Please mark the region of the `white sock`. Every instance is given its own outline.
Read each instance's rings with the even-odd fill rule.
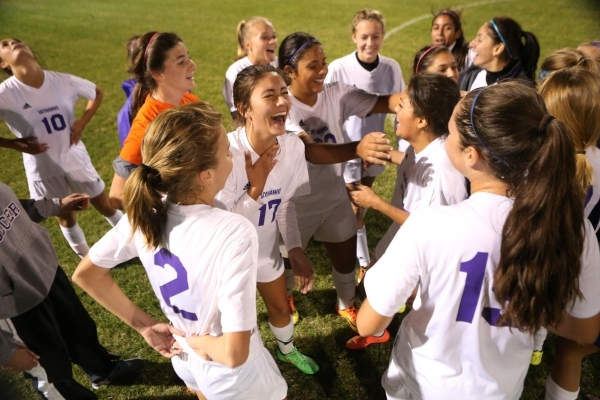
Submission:
[[[543,347],[543,345],[547,336],[547,330],[542,327],[535,333],[534,338],[534,351],[542,351]]]
[[[65,238],[68,242],[72,249],[82,258],[89,252],[89,248],[87,243],[83,232],[77,223],[75,225],[69,228],[64,227],[59,225],[62,232]]]
[[[105,218],[109,223],[112,226],[110,227],[114,227],[119,221],[124,214],[123,213],[121,210],[116,209],[115,211],[116,211],[114,215],[109,217],[107,216],[105,216]]]
[[[385,332],[385,330],[383,330],[381,331],[376,333],[372,336],[379,337],[383,336],[383,335]]]
[[[287,354],[291,352],[294,348],[293,339],[294,327],[292,319],[290,315],[290,320],[289,324],[283,327],[279,328],[274,326],[269,322],[270,329],[277,340],[278,347],[282,354]]]
[[[354,306],[354,301],[356,286],[356,276],[354,271],[350,273],[344,274],[339,272],[332,268],[332,275],[334,286],[335,286],[338,298],[338,308],[341,310]]]
[[[546,382],[546,387],[545,400],[576,400],[579,393],[579,388],[577,391],[573,392],[568,391],[562,388],[552,380],[551,376],[549,376]]]
[[[366,267],[370,264],[370,259],[368,246],[367,239],[366,228],[364,225],[362,228],[358,229],[357,234],[357,258],[361,267]]]
[[[291,296],[294,288],[294,273],[292,269],[287,269],[287,267],[284,271],[286,281],[286,285],[287,289],[286,290],[286,294],[288,297]]]

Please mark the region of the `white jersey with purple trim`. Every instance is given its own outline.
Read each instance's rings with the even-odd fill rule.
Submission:
[[[240,128],[228,134],[233,163],[233,168],[224,187],[216,196],[216,200],[224,204],[227,210],[243,215],[255,226],[259,239],[259,251],[258,262],[259,268],[271,268],[278,269],[283,263],[279,248],[279,234],[276,217],[280,206],[291,199],[310,193],[310,188],[305,159],[304,144],[294,133],[288,132],[278,137],[279,151],[275,158],[277,162],[269,174],[260,198],[256,201],[247,194],[249,182],[245,166],[245,151],[249,151],[253,164],[260,158],[248,141],[245,128]]]
[[[409,145],[405,150],[405,156],[398,168],[395,187],[391,202],[393,206],[411,213],[422,207],[427,207],[433,205],[450,205],[458,203],[467,198],[466,183],[465,178],[451,163],[445,150],[445,140],[438,137],[419,153],[415,154],[413,147]],[[377,246],[375,252],[377,259],[381,257],[400,228],[399,223],[393,222],[388,230]]]
[[[595,230],[599,243],[600,241],[600,149],[594,146],[591,146],[586,149],[586,156],[593,168],[593,183],[589,187],[585,202],[585,215],[590,221]]]
[[[373,108],[378,99],[378,96],[339,82],[325,84],[323,92],[319,93],[317,101],[313,106],[309,106],[296,99],[290,91],[289,95],[292,105],[286,124],[287,129],[294,132],[307,132],[316,143],[343,143],[349,140],[343,129],[343,123],[352,115],[364,118]],[[324,212],[334,208],[342,201],[348,200],[340,164],[328,165],[315,165],[307,161],[308,170],[312,194],[296,198],[296,209],[298,217],[305,215],[312,215]]]
[[[240,332],[255,329],[257,324],[256,303],[256,286],[258,243],[256,231],[248,220],[238,215],[206,205],[200,204],[183,206],[167,202],[168,208],[167,224],[165,230],[168,234],[160,248],[148,250],[143,235],[137,230],[131,239],[132,228],[127,218],[122,218],[117,225],[89,250],[90,260],[97,266],[110,268],[137,256],[143,264],[162,311],[172,324],[187,334],[220,336],[223,332]]]
[[[405,87],[400,66],[394,59],[379,55],[379,64],[374,70],[369,71],[362,67],[358,62],[356,52],[350,54],[335,60],[329,66],[328,74],[325,79],[325,83],[339,82],[344,83],[369,92],[381,95],[389,95],[404,91]],[[351,116],[344,123],[344,129],[351,141],[359,141],[367,134],[373,132],[384,132],[384,125],[387,114],[369,114],[363,118],[355,116]]]
[[[401,379],[394,380],[419,398],[439,398],[441,392],[447,399],[516,399],[520,397],[533,348],[533,336],[505,326],[496,327],[500,314],[500,307],[493,292],[494,272],[499,261],[502,228],[513,203],[512,199],[479,191],[463,202],[450,206],[434,206],[419,210],[412,214],[396,235],[386,253],[365,276],[365,287],[370,304],[377,313],[384,316],[393,316],[418,284],[420,293],[421,307],[412,311],[402,322],[393,347],[391,361],[399,368]],[[600,312],[600,255],[591,224],[585,220],[586,235],[579,283],[585,300],[577,300],[569,313],[577,318],[589,318]],[[397,388],[387,382],[386,391],[392,394]]]
[[[222,92],[224,99],[226,103],[229,108],[230,112],[235,112],[236,110],[233,99],[233,86],[239,72],[248,67],[253,65],[250,61],[247,56],[236,61],[230,65],[226,72],[225,80],[224,84],[222,88]],[[278,60],[276,56],[275,59],[270,65],[278,68]]]
[[[72,75],[44,70],[44,82],[40,88],[34,88],[23,83],[13,76],[0,83],[0,119],[4,120],[13,134],[19,138],[30,137],[37,137],[39,142],[48,144],[48,151],[35,155],[23,153],[23,159],[27,177],[31,180],[40,180],[63,174],[81,168],[81,163],[88,160],[86,149],[82,141],[75,145],[70,144],[70,129],[75,120],[74,113],[74,106],[79,97],[94,100],[96,96],[96,85],[89,81]]]

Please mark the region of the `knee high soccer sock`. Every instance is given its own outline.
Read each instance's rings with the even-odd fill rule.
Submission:
[[[277,340],[278,347],[282,354],[287,354],[291,352],[294,347],[293,341],[294,325],[292,319],[290,315],[290,321],[286,326],[282,327],[275,327],[269,322],[270,329]]]
[[[546,387],[545,400],[576,400],[579,393],[579,388],[577,391],[573,392],[568,391],[562,388],[552,380],[551,375],[547,379],[545,387]]]
[[[286,282],[286,294],[288,297],[291,296],[294,288],[294,273],[292,268],[287,268],[287,264],[286,267],[284,271]]]
[[[544,342],[547,336],[547,331],[545,328],[541,327],[534,335],[534,351],[542,351]]]
[[[356,276],[354,272],[348,273],[347,274],[341,273],[332,268],[332,278],[337,292],[338,300],[338,307],[341,311],[354,305],[354,301],[356,286]]]
[[[364,225],[362,228],[358,229],[357,234],[357,258],[361,267],[367,267],[370,263],[370,259],[368,246],[367,241],[366,227]]]
[[[124,214],[123,213],[121,210],[116,209],[115,211],[116,211],[114,215],[109,217],[107,216],[105,216],[105,218],[109,223],[112,226],[110,227],[114,227],[119,221]]]
[[[76,222],[75,225],[69,228],[60,226],[61,231],[71,247],[75,252],[77,254],[82,258],[89,252],[89,248],[87,243],[83,232]]]

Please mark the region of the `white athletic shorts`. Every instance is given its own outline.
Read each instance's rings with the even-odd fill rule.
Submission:
[[[103,192],[105,188],[105,183],[100,177],[91,163],[85,165],[80,169],[52,177],[37,181],[28,180],[28,184],[31,198],[35,199],[48,198],[46,199],[59,198],[63,198],[72,193],[81,193],[88,194],[91,198],[95,198]]]
[[[356,219],[349,200],[344,199],[334,208],[325,212],[307,216],[298,216],[298,227],[300,232],[302,244],[302,248],[305,250],[311,237],[322,242],[339,243],[343,242],[356,235],[358,229]],[[287,258],[287,250],[283,244],[283,240],[280,240],[280,249],[282,256]]]
[[[386,394],[387,400],[416,400],[420,399],[407,389],[399,370],[394,361],[390,357],[390,361],[388,367],[384,373],[381,382]]]
[[[372,165],[366,171],[363,167],[363,160],[352,160],[343,164],[343,175],[345,183],[355,183],[360,182],[362,178],[367,177],[374,177],[378,176],[385,171],[385,165]]]
[[[270,400],[283,400],[287,395],[287,384],[281,374],[272,356],[264,346],[256,327],[251,336],[250,353],[246,362],[241,366],[234,368],[230,368],[216,362],[203,360],[190,347],[186,340],[178,336],[174,336],[185,352],[171,359],[174,370],[187,386],[194,390],[199,391],[208,399],[231,400],[259,399]]]
[[[259,266],[257,272],[257,282],[264,283],[272,282],[281,276],[284,272],[284,264],[281,255],[278,255],[275,261],[271,264]]]

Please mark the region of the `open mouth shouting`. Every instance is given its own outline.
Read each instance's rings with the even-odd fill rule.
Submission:
[[[287,113],[285,112],[279,112],[281,113],[274,114],[271,118],[275,123],[277,125],[281,126],[285,126],[285,122],[287,117]]]

